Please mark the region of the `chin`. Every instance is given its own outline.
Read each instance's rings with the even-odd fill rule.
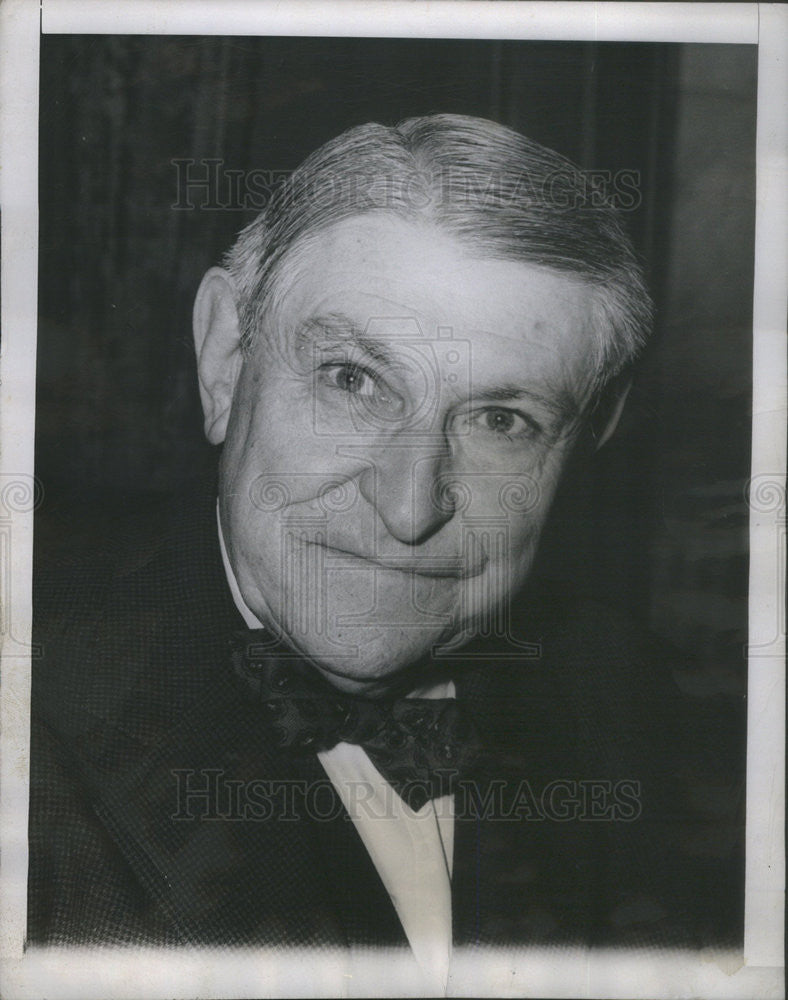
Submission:
[[[266,603],[292,643],[321,666],[350,677],[372,678],[398,672],[426,655],[435,643],[456,631],[458,602],[457,581],[438,581],[418,578],[395,571],[332,571],[316,586],[314,581],[296,579],[287,590]]]
[[[340,627],[326,635],[299,637],[299,646],[332,685],[347,692],[375,696],[399,689],[407,690],[427,680],[432,662],[431,650],[446,636],[444,632],[412,630],[371,625],[348,627]]]

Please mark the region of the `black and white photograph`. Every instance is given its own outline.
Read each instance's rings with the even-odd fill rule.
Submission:
[[[2,571],[4,994],[10,997],[473,996],[778,996],[782,987],[785,502],[785,95],[774,57],[787,17],[771,5],[653,4],[641,23],[636,4],[292,4],[158,4],[45,2],[33,20],[32,102],[3,123],[3,140],[19,159],[4,180]]]

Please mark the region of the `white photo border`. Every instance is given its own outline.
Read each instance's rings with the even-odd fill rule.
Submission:
[[[744,957],[734,953],[563,951],[492,952],[484,963],[457,961],[451,996],[763,997],[780,995],[783,978],[784,855],[785,557],[786,521],[786,304],[788,300],[788,219],[786,135],[788,11],[779,4],[614,3],[487,3],[480,0],[366,0],[279,3],[242,0],[45,0],[8,0],[0,8],[0,205],[2,209],[2,352],[0,356],[0,628],[2,687],[0,691],[0,839],[0,995],[7,997],[178,997],[419,995],[420,985],[392,955],[329,956],[317,966],[315,954],[234,952],[48,948],[25,950],[33,510],[40,495],[34,471],[38,224],[37,214],[39,33],[189,34],[541,39],[583,41],[654,41],[758,44],[758,79],[752,453],[750,492],[749,668],[745,925]],[[385,961],[385,982],[378,972]]]

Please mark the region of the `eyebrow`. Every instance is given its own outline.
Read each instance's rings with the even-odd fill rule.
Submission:
[[[316,346],[321,335],[325,343],[333,346],[351,344],[382,365],[395,367],[400,359],[381,342],[367,336],[354,320],[342,313],[331,313],[311,317],[296,329],[296,340],[307,340]],[[554,419],[551,431],[556,432],[579,418],[581,410],[572,393],[563,387],[556,387],[551,396],[513,381],[479,387],[473,394],[473,399],[480,401],[503,402],[530,401],[547,410]]]
[[[316,347],[319,343],[319,334],[325,343],[332,346],[343,346],[350,343],[359,348],[366,354],[382,365],[394,366],[398,362],[395,354],[387,349],[380,341],[367,337],[359,326],[351,319],[343,314],[333,313],[322,316],[312,317],[298,327],[295,335],[297,341],[308,340]]]

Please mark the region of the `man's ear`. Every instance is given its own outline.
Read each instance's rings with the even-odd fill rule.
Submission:
[[[616,377],[605,387],[591,416],[591,426],[595,449],[599,449],[607,442],[614,432],[619,421],[632,385],[632,375],[627,372]]]
[[[196,296],[193,311],[193,328],[201,401],[204,414],[205,435],[212,444],[220,444],[224,441],[235,387],[242,367],[242,358],[235,286],[231,276],[223,268],[213,267],[204,275]]]

